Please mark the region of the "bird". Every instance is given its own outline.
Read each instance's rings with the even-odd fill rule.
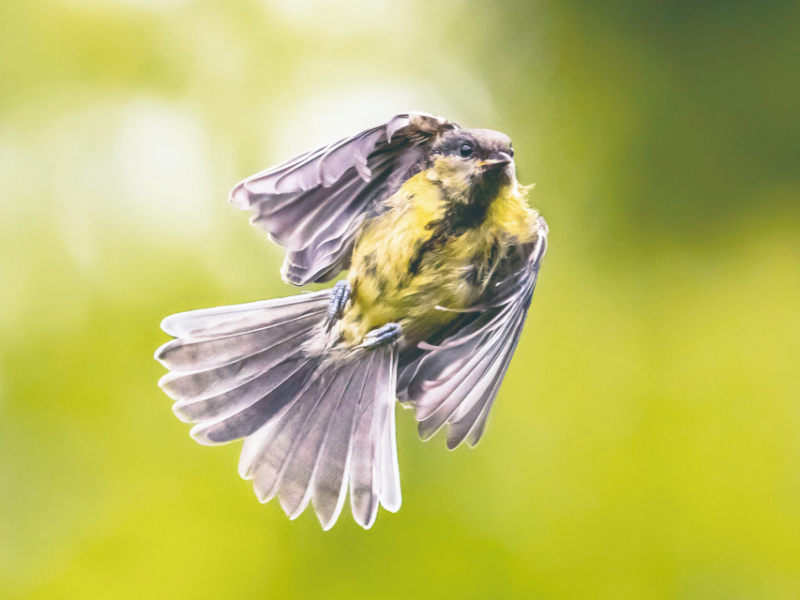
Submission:
[[[171,371],[159,380],[179,419],[195,425],[189,434],[201,444],[216,445],[244,438],[239,464],[239,475],[252,481],[257,498],[264,503],[277,496],[284,511],[293,520],[311,504],[324,531],[335,525],[348,495],[354,520],[367,530],[375,523],[379,506],[396,513],[402,502],[396,438],[395,403],[414,410],[422,440],[447,427],[446,447],[475,446],[485,433],[488,416],[519,340],[547,246],[548,225],[526,201],[531,188],[518,182],[511,139],[498,131],[463,128],[447,119],[422,112],[398,114],[388,121],[255,174],[233,187],[229,200],[236,208],[252,211],[251,221],[287,252],[280,275],[294,286],[331,281],[345,273],[330,289],[231,306],[193,310],[166,317],[160,327],[174,339],[159,347],[154,357]]]

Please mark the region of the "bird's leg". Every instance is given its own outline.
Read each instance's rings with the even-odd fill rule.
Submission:
[[[373,330],[366,335],[360,347],[371,347],[390,344],[400,339],[402,333],[402,329],[400,325],[396,323],[389,323],[377,329]]]
[[[351,287],[348,281],[342,280],[336,283],[333,289],[325,321],[326,328],[329,332],[335,322],[342,318],[346,306],[349,300],[351,293]]]

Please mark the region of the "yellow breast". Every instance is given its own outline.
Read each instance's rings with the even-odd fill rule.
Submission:
[[[537,215],[527,207],[525,197],[527,190],[515,182],[503,189],[489,207],[484,221],[458,235],[433,237],[447,210],[448,203],[431,172],[421,172],[406,182],[387,202],[386,210],[366,223],[357,241],[348,278],[352,287],[351,306],[344,316],[341,330],[345,343],[358,344],[366,333],[392,321],[401,324],[405,340],[414,343],[428,338],[458,315],[457,311],[473,305],[481,295],[493,268],[512,245],[529,241]]]

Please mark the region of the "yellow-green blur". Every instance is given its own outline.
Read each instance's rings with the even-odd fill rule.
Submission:
[[[0,3],[0,599],[295,599],[790,600],[800,597],[800,7],[797,2],[478,1],[164,0],[6,0]],[[278,276],[283,253],[225,201],[231,186],[254,172],[411,109],[436,113],[463,125],[503,131],[513,139],[519,180],[537,184],[529,199],[550,224],[548,252],[525,329],[480,445],[447,452],[442,434],[420,443],[411,411],[398,410],[398,443],[404,505],[397,514],[382,513],[368,532],[347,518],[325,533],[309,511],[291,523],[276,502],[261,506],[236,472],[240,443],[209,449],[194,442],[155,383],[165,371],[151,356],[167,338],[157,327],[163,317],[183,310],[247,302],[297,293]]]

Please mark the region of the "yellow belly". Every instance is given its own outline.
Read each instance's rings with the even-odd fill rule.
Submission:
[[[537,215],[528,208],[518,186],[510,187],[494,201],[481,224],[458,235],[432,241],[433,225],[441,220],[448,203],[426,173],[422,172],[406,182],[388,202],[388,210],[367,222],[357,242],[348,279],[352,287],[351,304],[342,321],[342,334],[345,344],[358,344],[370,330],[392,322],[401,324],[406,342],[415,343],[427,339],[458,316],[457,312],[473,305],[482,294],[492,268],[512,244],[528,241]]]

